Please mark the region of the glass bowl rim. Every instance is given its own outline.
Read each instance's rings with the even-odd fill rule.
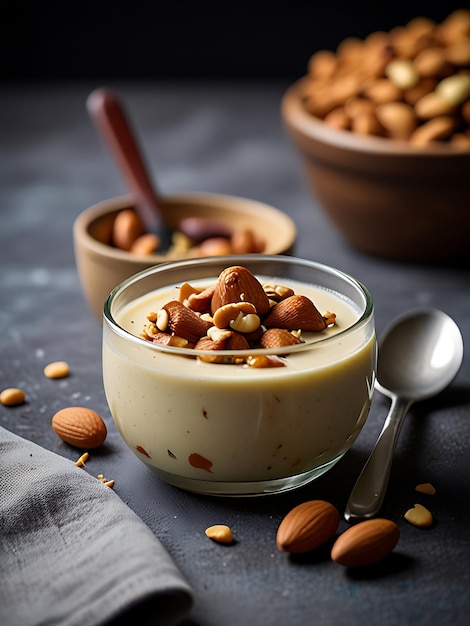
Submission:
[[[357,331],[368,323],[374,312],[372,294],[364,284],[353,276],[335,267],[315,261],[294,256],[286,255],[268,255],[260,253],[256,254],[215,256],[191,259],[170,260],[152,266],[136,273],[119,283],[108,295],[103,306],[103,324],[117,335],[126,340],[151,350],[174,355],[195,357],[202,356],[212,356],[243,357],[257,355],[276,355],[281,356],[319,347],[323,347]],[[365,307],[359,318],[351,325],[335,334],[304,343],[274,348],[252,348],[248,350],[196,350],[192,348],[184,348],[154,343],[137,336],[122,328],[114,318],[111,312],[112,303],[125,289],[154,273],[164,272],[168,269],[175,269],[198,265],[203,266],[227,263],[227,267],[234,265],[242,265],[253,261],[285,263],[292,265],[299,265],[334,275],[350,284],[364,297]]]

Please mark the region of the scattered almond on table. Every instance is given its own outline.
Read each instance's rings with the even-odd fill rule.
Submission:
[[[84,407],[73,406],[64,408],[56,412],[52,418],[52,427],[55,433],[65,442],[78,448],[90,449],[100,447],[104,442],[107,435],[107,430],[106,425],[103,419],[98,413],[91,409]]]
[[[392,552],[398,542],[400,534],[398,525],[391,520],[383,518],[375,518],[360,522],[350,527],[340,535],[334,544],[331,551],[331,557],[334,562],[340,565],[353,568],[369,565],[382,560]]]
[[[301,553],[311,551],[322,545],[333,537],[339,525],[340,517],[338,510],[331,504],[323,500],[312,500],[300,504],[293,508],[283,519],[278,528],[276,539],[278,549],[283,552],[294,553]]]

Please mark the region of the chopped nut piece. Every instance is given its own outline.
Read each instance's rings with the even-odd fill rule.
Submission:
[[[77,461],[75,463],[76,466],[79,467],[84,467],[86,462],[87,461],[89,457],[89,454],[90,453],[86,452],[85,453],[81,455]]]
[[[435,487],[430,483],[421,483],[416,486],[415,489],[417,492],[424,493],[429,495],[433,495],[437,492],[436,491]]]
[[[207,537],[218,543],[229,544],[233,542],[233,534],[231,530],[228,526],[224,525],[215,525],[206,529],[205,533]]]
[[[200,290],[194,287],[188,282],[183,282],[179,288],[179,292],[178,299],[181,303],[186,304],[191,295],[200,293]]]
[[[151,323],[156,325],[156,323],[158,315],[157,313],[152,311],[147,316],[147,318]]]
[[[99,481],[103,483],[106,486],[110,488],[112,488],[114,485],[115,481],[113,480],[109,480],[102,475],[104,474],[99,474],[97,477]]]
[[[51,379],[56,379],[63,378],[69,376],[70,372],[68,363],[64,361],[58,361],[48,364],[44,369],[44,375]]]
[[[336,314],[329,311],[328,311],[324,313],[323,317],[325,321],[326,326],[329,326],[335,324],[336,320]]]
[[[0,394],[0,403],[6,406],[14,406],[24,404],[26,400],[25,393],[21,389],[17,388],[8,388],[3,390]]]
[[[407,521],[415,526],[420,527],[429,527],[433,522],[433,517],[431,513],[427,508],[420,504],[414,504],[414,507],[409,509],[405,514],[404,517]]]
[[[259,355],[247,357],[246,362],[249,367],[258,368],[284,367],[285,363],[282,360],[275,356]]]

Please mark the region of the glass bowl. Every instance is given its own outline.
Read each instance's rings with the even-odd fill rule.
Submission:
[[[103,340],[103,375],[105,392],[112,416],[123,439],[138,458],[168,483],[193,492],[223,496],[255,496],[278,493],[299,487],[321,476],[337,463],[357,438],[368,416],[375,380],[377,351],[372,297],[366,287],[353,277],[335,268],[290,256],[253,254],[249,255],[216,257],[165,263],[142,271],[118,285],[109,295],[104,305]],[[291,287],[297,294],[308,295],[324,319],[326,312],[336,314],[335,323],[320,332],[301,332],[302,343],[279,347],[208,351],[153,343],[139,335],[149,322],[147,314],[156,314],[165,303],[177,299],[180,286],[186,283],[199,290],[216,282],[225,269],[240,266],[254,275],[264,285]],[[257,367],[265,357],[277,367]]]

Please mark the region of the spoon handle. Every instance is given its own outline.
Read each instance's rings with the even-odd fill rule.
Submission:
[[[392,396],[392,403],[388,415],[375,445],[354,486],[346,506],[344,516],[346,520],[365,518],[370,518],[378,512],[382,504],[388,485],[394,451],[403,421],[412,401]]]
[[[111,89],[103,87],[95,89],[88,97],[87,102],[88,111],[106,142],[119,167],[124,178],[136,201],[136,208],[147,230],[151,232],[157,232],[162,221],[162,213],[157,193],[149,175],[144,159],[122,105],[116,93]]]

